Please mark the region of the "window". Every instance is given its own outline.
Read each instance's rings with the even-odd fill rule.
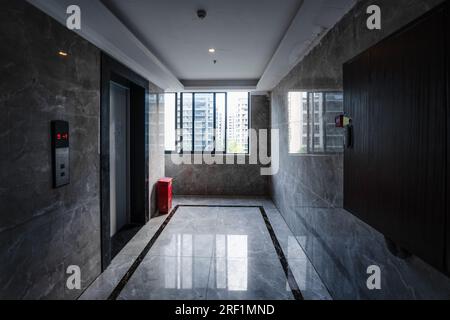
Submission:
[[[247,92],[228,93],[228,117],[227,140],[227,153],[248,153],[248,149],[249,131],[248,133],[249,125],[249,116],[248,118],[249,108],[248,94]]]
[[[181,125],[176,128],[181,131],[181,135],[180,139],[181,145],[181,150],[187,151],[193,151],[193,94],[186,93],[181,95],[181,100],[180,98],[182,108],[181,109],[181,119],[182,117]]]
[[[214,94],[210,93],[206,94],[194,94],[194,106],[195,104],[194,113],[194,151],[199,152],[205,151],[210,152],[214,151]]]
[[[296,154],[323,153],[334,153],[343,152],[344,144],[344,129],[335,127],[335,118],[339,115],[343,113],[343,96],[342,92],[290,92],[288,99],[289,133],[289,153]]]
[[[166,152],[198,152],[249,153],[249,92],[214,92],[212,93],[166,93],[166,104],[165,121],[166,125],[165,140]]]
[[[216,152],[225,152],[226,140],[226,101],[227,101],[225,93],[217,93],[216,96],[216,137],[215,135],[216,143]]]

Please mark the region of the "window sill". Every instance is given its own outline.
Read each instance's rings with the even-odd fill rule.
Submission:
[[[331,153],[333,152],[330,152],[326,153],[289,153],[289,156],[298,157],[322,157],[344,155],[344,152],[337,152]]]
[[[176,154],[179,155],[201,155],[205,154],[212,155],[233,156],[237,156],[241,155],[246,156],[250,156],[250,154],[248,153],[232,153],[214,152],[183,152],[181,153],[173,151],[165,151],[165,154],[168,155]]]

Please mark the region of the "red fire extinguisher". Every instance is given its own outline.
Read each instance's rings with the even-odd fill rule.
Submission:
[[[171,178],[163,178],[158,180],[157,187],[158,208],[160,213],[165,214],[169,213],[172,207],[172,189],[173,179]]]

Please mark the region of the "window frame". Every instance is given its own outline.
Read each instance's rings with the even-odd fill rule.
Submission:
[[[315,113],[314,107],[315,99],[315,94],[322,94],[322,112],[324,116],[327,111],[327,94],[342,94],[343,98],[342,103],[344,106],[344,100],[343,91],[331,89],[327,90],[321,89],[323,90],[301,90],[289,91],[288,94],[293,93],[306,93],[307,97],[307,131],[306,136],[307,142],[306,149],[307,151],[303,153],[299,152],[290,152],[290,140],[288,151],[289,155],[294,156],[316,156],[337,155],[345,153],[344,147],[342,150],[335,150],[335,151],[327,149],[327,124],[323,118],[323,151],[315,151],[315,145],[314,140],[316,137],[314,133],[315,127],[315,123],[314,119]],[[288,123],[289,129],[291,125],[290,118]],[[343,109],[342,113],[343,115],[344,111]],[[345,134],[343,132],[343,137]],[[304,137],[299,137],[302,139]],[[302,126],[305,124],[301,124]]]
[[[235,91],[213,91],[209,92],[199,91],[187,91],[185,92],[167,92],[164,94],[174,94],[175,98],[175,131],[180,130],[180,141],[176,141],[179,135],[175,134],[175,150],[171,151],[169,150],[165,150],[165,154],[203,154],[240,155],[249,155],[251,150],[250,143],[251,115],[251,92],[248,92],[248,106],[247,113],[248,123],[247,125],[248,129],[247,133],[248,149],[246,153],[228,153],[228,109],[228,93]],[[195,151],[195,98],[196,94],[213,94],[213,117],[214,147],[212,151]],[[191,151],[184,151],[183,148],[183,94],[192,94],[192,136]],[[224,151],[216,151],[217,142],[216,140],[217,126],[217,94],[225,94],[225,122],[224,145]],[[178,124],[178,107],[180,111],[180,124]],[[178,146],[180,147],[178,152]]]

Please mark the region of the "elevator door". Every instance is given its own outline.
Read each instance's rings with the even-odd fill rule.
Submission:
[[[129,89],[112,82],[111,81],[110,102],[110,206],[111,224],[110,235],[113,236],[125,226],[129,223],[129,183],[128,179],[129,175],[129,98]]]

